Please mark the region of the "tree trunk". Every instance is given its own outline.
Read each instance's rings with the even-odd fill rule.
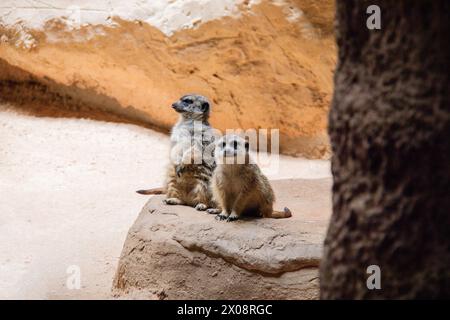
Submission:
[[[337,0],[337,38],[339,58],[335,76],[335,89],[329,120],[329,131],[333,152],[332,162],[333,184],[333,212],[326,238],[320,276],[321,299],[450,298],[450,111],[449,86],[450,54],[448,33],[450,1],[361,1]],[[366,27],[367,7],[376,3],[381,9],[381,30],[370,30]],[[380,266],[381,289],[369,290],[366,282],[370,275],[366,269],[371,265]]]

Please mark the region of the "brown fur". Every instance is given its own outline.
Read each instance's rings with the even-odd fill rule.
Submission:
[[[266,218],[288,218],[292,215],[289,209],[285,207],[284,211],[273,211],[273,205],[275,201],[275,196],[272,188],[268,180],[264,175],[256,164],[250,162],[248,154],[248,143],[243,139],[237,136],[227,136],[221,139],[217,145],[216,150],[216,158],[217,166],[213,174],[211,181],[211,187],[214,201],[218,204],[219,209],[208,210],[211,214],[220,212],[218,219],[230,221],[236,220],[243,215],[254,215]],[[237,154],[245,152],[245,163],[241,164],[228,164],[224,163],[218,158],[222,157],[220,148],[227,138],[227,148],[236,141],[238,142],[237,150],[233,148],[235,153],[235,160]]]
[[[179,101],[175,102],[172,106],[180,115],[179,120],[176,125],[172,128],[171,139],[171,162],[168,168],[166,179],[166,198],[163,203],[170,205],[186,205],[194,207],[198,210],[205,210],[213,206],[212,195],[209,188],[209,184],[215,165],[214,158],[205,151],[210,145],[214,146],[214,133],[208,121],[210,110],[210,104],[206,97],[199,95],[192,94],[181,97]]]
[[[208,207],[213,207],[212,199],[212,195],[209,188],[209,181],[212,174],[212,169],[208,167],[200,165],[190,164],[192,165],[185,165],[181,174],[177,174],[176,170],[176,166],[170,165],[167,172],[167,185],[166,202],[171,202],[167,204],[181,204],[195,207],[200,210],[204,210]]]
[[[167,191],[163,188],[151,188],[153,189],[139,190],[135,191],[139,194],[146,195],[156,195],[165,194],[166,192]]]

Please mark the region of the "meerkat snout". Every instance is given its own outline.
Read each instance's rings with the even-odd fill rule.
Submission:
[[[248,140],[244,139],[237,135],[233,134],[229,134],[221,138],[216,145],[214,155],[215,153],[216,162],[221,163],[228,163],[243,164],[248,163],[249,151],[249,144]]]

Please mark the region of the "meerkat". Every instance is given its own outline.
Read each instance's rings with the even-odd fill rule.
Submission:
[[[208,209],[208,213],[215,214],[219,213],[216,218],[222,220],[233,221],[238,219],[243,215],[250,215],[268,218],[286,218],[291,217],[291,212],[288,208],[284,208],[284,211],[273,211],[273,205],[275,201],[275,195],[267,177],[263,174],[257,164],[252,163],[249,153],[249,142],[237,135],[226,135],[217,142],[215,150],[216,167],[211,180],[211,187],[214,200],[220,208],[212,208]]]
[[[211,107],[210,103],[206,97],[194,94],[190,94],[182,97],[176,102],[172,104],[173,109],[178,112],[180,116],[178,121],[172,129],[170,138],[171,144],[171,149],[170,154],[171,162],[168,168],[166,176],[166,185],[164,189],[159,188],[136,191],[141,194],[166,194],[165,204],[172,205],[188,205],[202,211],[213,206],[212,199],[212,194],[209,187],[209,183],[215,166],[215,161],[213,157],[215,134],[208,121]]]

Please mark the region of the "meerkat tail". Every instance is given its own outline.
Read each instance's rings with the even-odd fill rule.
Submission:
[[[166,192],[167,191],[163,188],[154,188],[150,189],[142,190],[135,191],[138,193],[144,195],[154,195],[165,194]]]
[[[288,218],[292,216],[291,210],[286,207],[285,207],[283,211],[273,211],[270,217],[271,218],[279,219],[284,218]]]

